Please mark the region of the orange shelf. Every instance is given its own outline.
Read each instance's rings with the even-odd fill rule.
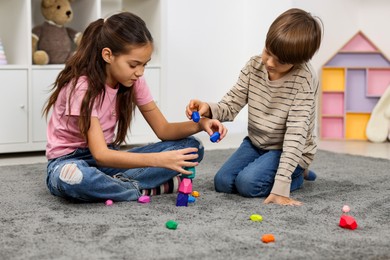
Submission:
[[[367,124],[369,120],[370,116],[370,113],[347,113],[346,115],[345,136],[346,139],[359,140],[367,140],[366,131]]]

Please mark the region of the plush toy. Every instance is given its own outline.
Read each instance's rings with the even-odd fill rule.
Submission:
[[[63,64],[73,53],[75,47],[79,45],[82,35],[81,33],[64,26],[73,19],[73,12],[71,6],[71,2],[74,0],[41,0],[41,13],[45,19],[44,23],[33,28],[32,33],[32,45],[33,63],[41,65],[48,64]]]
[[[385,91],[374,108],[371,114],[370,118],[366,127],[366,134],[369,141],[374,142],[385,142],[387,139],[390,140],[390,85]]]

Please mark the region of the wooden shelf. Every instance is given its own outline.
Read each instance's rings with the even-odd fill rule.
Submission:
[[[322,90],[325,91],[340,91],[340,92],[344,91],[345,81],[345,69],[343,68],[324,68],[322,72]]]
[[[42,109],[45,103],[52,85],[64,65],[32,65],[31,29],[45,21],[41,13],[41,0],[0,0],[0,37],[8,65],[0,65],[0,77],[4,86],[1,97],[0,108],[0,119],[4,122],[8,122],[6,127],[0,127],[0,153],[39,151],[45,149],[46,143],[46,121],[41,115]],[[129,11],[138,15],[145,21],[154,38],[155,51],[153,52],[152,59],[145,71],[145,78],[157,103],[160,101],[161,68],[162,16],[163,6],[163,0],[85,0],[81,1],[75,1],[71,3],[74,14],[73,20],[66,26],[81,32],[92,22],[100,18],[105,18],[119,11]],[[129,135],[131,144],[138,144],[157,141],[156,137],[150,128],[144,121],[141,115],[137,115],[132,125],[132,130]]]
[[[370,117],[371,112],[374,108],[380,97],[390,84],[390,62],[379,50],[362,32],[359,32],[336,53],[328,62],[323,65],[322,73],[321,114],[321,138],[328,139],[338,139],[367,140],[365,130]]]

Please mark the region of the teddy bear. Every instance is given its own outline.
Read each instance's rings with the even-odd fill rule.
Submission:
[[[82,33],[68,27],[64,26],[73,19],[73,11],[71,7],[71,2],[74,0],[41,0],[41,12],[45,20],[42,24],[34,27],[32,31],[32,45],[33,63],[38,65],[53,64],[63,64],[74,52],[75,47],[79,45],[82,35]]]

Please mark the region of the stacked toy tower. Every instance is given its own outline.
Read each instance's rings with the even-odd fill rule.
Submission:
[[[4,48],[0,37],[0,65],[6,65],[7,63],[6,54],[5,56]]]
[[[188,206],[189,198],[192,198],[190,194],[192,193],[192,181],[195,177],[195,167],[185,167],[185,169],[192,172],[192,174],[188,175],[184,175],[182,174],[181,178],[181,182],[179,186],[179,192],[177,197],[176,206]],[[197,123],[200,121],[200,116],[198,111],[193,111],[192,115],[191,117],[194,122]]]
[[[188,206],[189,199],[191,195],[190,195],[192,192],[192,181],[195,177],[195,167],[190,167],[185,169],[192,172],[192,174],[188,175],[183,175],[182,173],[181,179],[182,177],[181,182],[179,186],[179,192],[177,197],[176,206]]]
[[[195,177],[195,167],[186,167],[185,169],[192,172],[192,174],[188,175],[182,175],[181,178],[182,180],[179,186],[179,192],[177,197],[176,206],[188,206],[189,201],[190,202],[195,202],[195,197],[199,197],[199,193],[196,191],[192,192],[192,181]],[[199,122],[201,118],[199,112],[197,111],[193,111],[191,117],[194,122],[197,123]],[[220,137],[220,133],[218,132],[214,132],[210,137],[210,141],[214,143],[218,141]]]

